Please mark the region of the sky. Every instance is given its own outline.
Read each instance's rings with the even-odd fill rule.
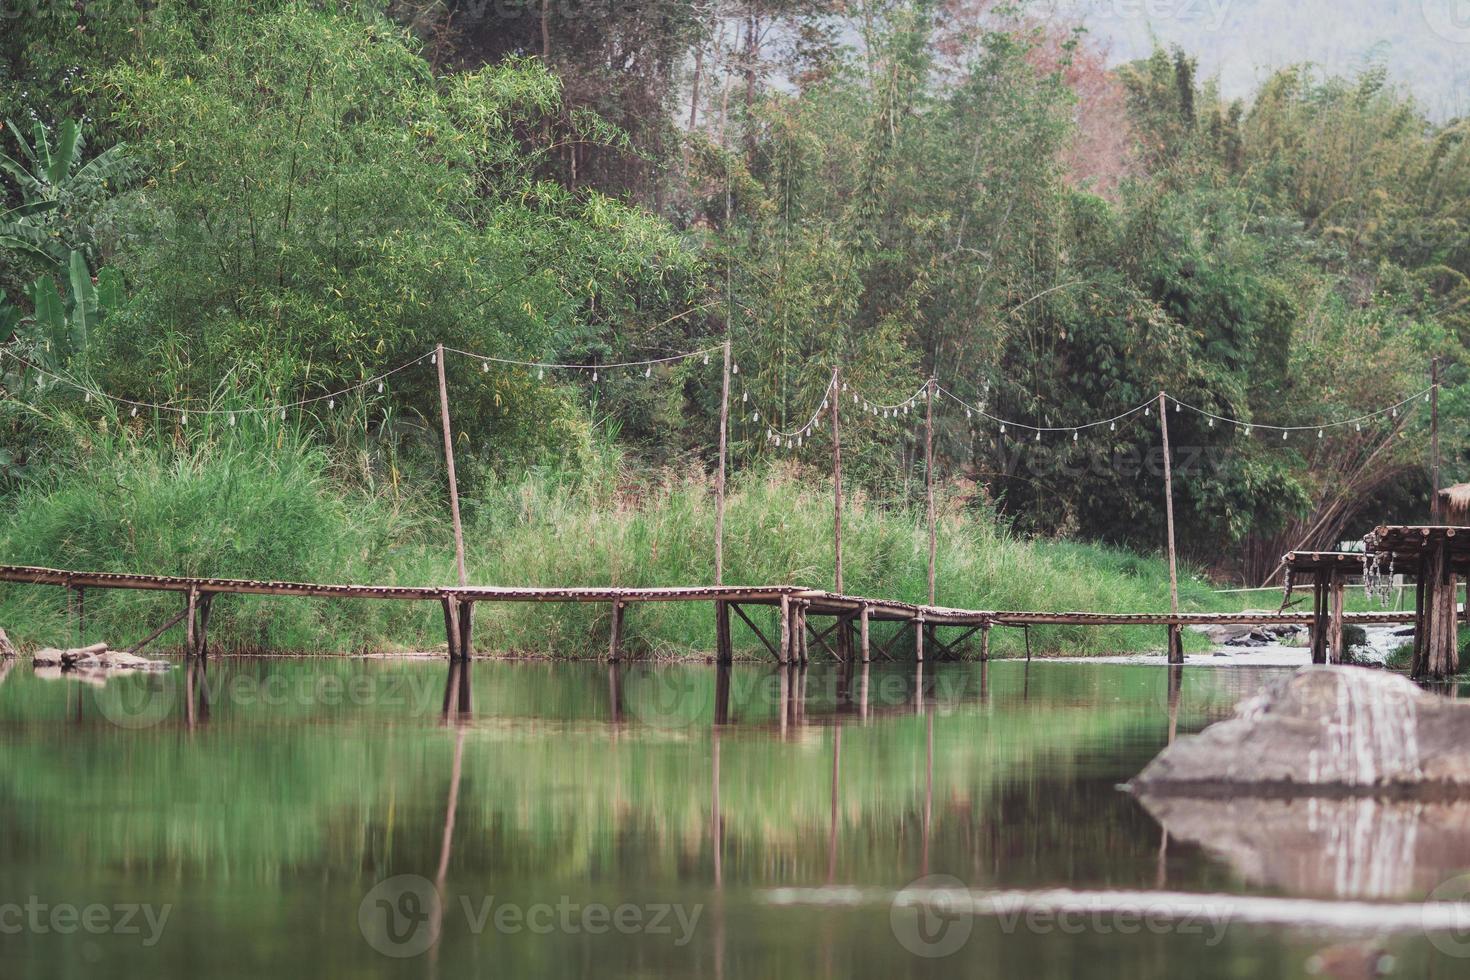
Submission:
[[[1149,55],[1155,39],[1169,46],[1177,43],[1199,59],[1201,78],[1218,77],[1224,94],[1230,98],[1250,95],[1275,68],[1311,61],[1332,73],[1352,73],[1371,63],[1382,62],[1396,82],[1414,93],[1431,116],[1440,121],[1470,113],[1470,0],[1035,0],[1035,6],[1071,20],[1080,20],[1109,51],[1114,64]]]

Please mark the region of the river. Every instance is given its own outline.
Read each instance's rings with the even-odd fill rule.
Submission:
[[[718,977],[1210,977],[1338,975],[1463,975],[1462,947],[1443,937],[1335,923],[1332,909],[1368,900],[1413,908],[1436,881],[1468,869],[1443,865],[1372,894],[1344,893],[1329,880],[1274,872],[1275,857],[1225,823],[1223,848],[1172,837],[1120,786],[1173,737],[1200,729],[1283,671],[1267,668],[1169,670],[1141,665],[1009,662],[805,670],[485,661],[451,672],[441,661],[241,658],[107,681],[48,677],[16,664],[0,680],[0,975],[33,977]],[[1330,899],[1325,922],[1253,921],[1245,899]],[[976,915],[923,897],[958,886],[1004,897],[997,910]],[[1175,894],[1224,896],[1242,904],[1191,912],[1149,907]],[[1038,889],[1075,891],[1077,906],[1059,913],[1032,903]],[[1141,893],[1143,906],[1119,910],[1097,894]]]

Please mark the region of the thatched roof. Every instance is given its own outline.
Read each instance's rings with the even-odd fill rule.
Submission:
[[[1454,525],[1465,525],[1470,517],[1470,484],[1458,484],[1438,491],[1441,506],[1442,518],[1446,523]]]

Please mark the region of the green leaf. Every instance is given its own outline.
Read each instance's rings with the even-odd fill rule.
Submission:
[[[47,338],[51,351],[62,349],[66,341],[66,319],[63,301],[54,281],[48,277],[41,277],[33,284],[32,293],[35,321]]]
[[[74,119],[66,119],[61,124],[59,141],[55,150],[52,154],[47,172],[48,179],[52,185],[60,185],[68,175],[75,160],[79,144],[80,128]]]
[[[33,134],[34,142],[31,150],[33,158],[43,173],[49,173],[52,158],[45,125],[38,121],[33,128]]]
[[[91,332],[96,326],[98,319],[98,296],[84,258],[80,252],[71,251],[69,274],[72,293],[71,338],[72,352],[79,352],[85,350]]]

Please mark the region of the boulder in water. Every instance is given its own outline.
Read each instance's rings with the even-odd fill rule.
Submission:
[[[1176,742],[1158,755],[1130,785],[1136,792],[1154,795],[1235,796],[1264,795],[1431,795],[1470,796],[1470,706],[1427,693],[1399,674],[1354,667],[1315,666],[1303,669],[1267,691],[1238,705],[1234,717]]]

